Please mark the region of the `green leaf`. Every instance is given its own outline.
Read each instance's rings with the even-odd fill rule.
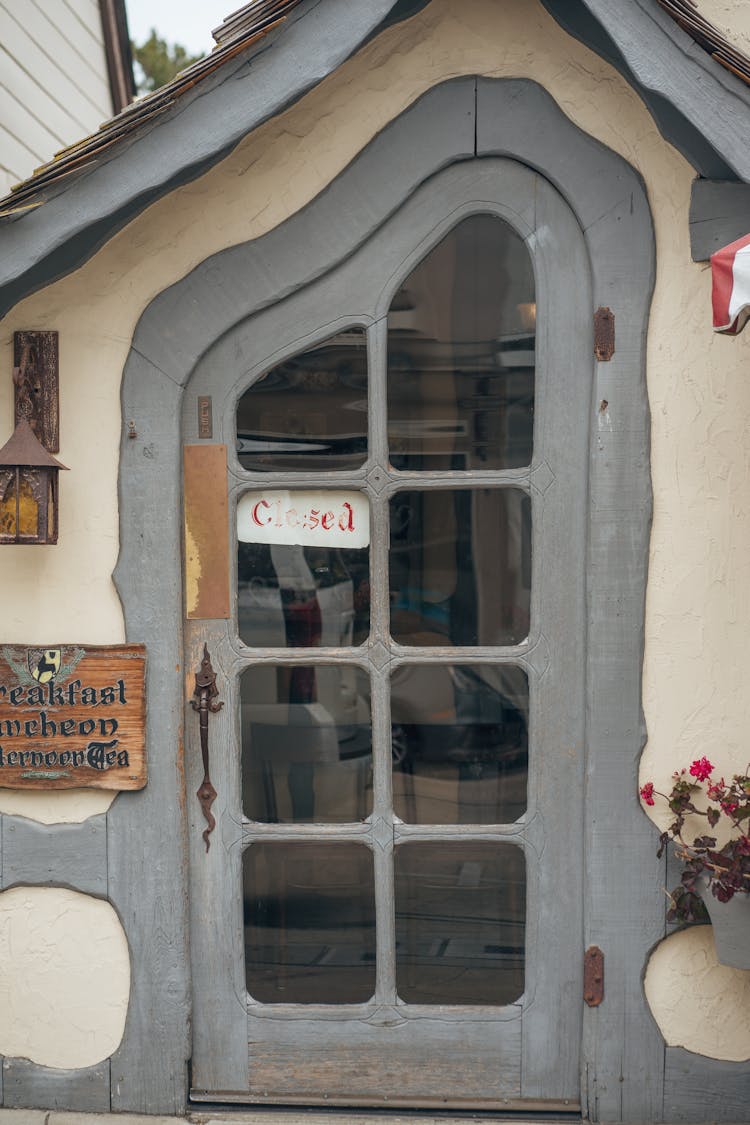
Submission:
[[[150,92],[170,82],[177,74],[204,56],[191,56],[184,47],[178,44],[170,44],[158,37],[156,30],[152,28],[149,38],[142,44],[131,43],[133,58],[139,65],[144,77],[138,84],[138,93]]]

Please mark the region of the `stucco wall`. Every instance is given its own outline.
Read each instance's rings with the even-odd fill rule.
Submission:
[[[701,15],[714,24],[731,43],[750,57],[750,6],[746,0],[698,0],[698,9]]]
[[[724,773],[745,764],[750,695],[743,666],[750,615],[750,467],[746,437],[750,424],[749,336],[734,340],[713,336],[710,324],[710,273],[690,260],[687,219],[693,169],[659,135],[642,103],[616,72],[561,30],[535,0],[433,1],[425,12],[377,39],[291,110],[260,128],[217,168],[148,209],[78,272],[21,303],[3,322],[1,369],[10,372],[12,331],[21,328],[55,328],[60,331],[62,459],[71,469],[62,482],[60,544],[55,548],[7,548],[0,552],[0,588],[14,592],[3,614],[3,642],[113,642],[123,640],[122,614],[109,577],[117,556],[117,468],[120,433],[119,381],[136,321],[150,299],[216,250],[264,234],[315,196],[383,126],[430,86],[457,75],[528,76],[543,84],[575,123],[629,160],[645,179],[656,226],[658,269],[648,344],[648,385],[653,415],[652,463],[655,503],[647,608],[644,701],[650,737],[643,774],[663,783],[676,765],[710,749]],[[102,808],[102,794],[74,793],[37,797],[1,793],[0,810],[46,820],[79,820]],[[660,1022],[668,1042],[681,1042],[685,1021],[693,1021],[699,1038],[723,1017],[715,1011],[707,1019],[698,1001],[681,1007],[678,1030],[668,1012]],[[0,420],[10,417],[10,379],[0,381]],[[682,961],[688,973],[698,938],[682,938]]]
[[[130,982],[130,965],[126,940],[121,923],[110,904],[64,888],[19,887],[0,893],[0,1055],[25,1058],[56,1068],[92,1066],[112,1054],[122,1039]]]

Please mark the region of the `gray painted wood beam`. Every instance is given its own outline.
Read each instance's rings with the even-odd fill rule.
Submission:
[[[581,0],[605,30],[640,86],[655,96],[664,99],[702,134],[740,180],[750,181],[750,89],[716,62],[683,31],[668,14],[651,0]]]
[[[676,1123],[700,1120],[713,1121],[721,1113],[721,1119],[730,1122],[748,1121],[748,1106],[750,1102],[750,1068],[746,1062],[728,1062],[705,1057],[680,1048],[669,1047],[666,1052],[664,1112],[665,1120]]]
[[[80,824],[43,825],[23,818],[6,816],[3,834],[2,872],[4,890],[16,885],[33,885],[67,887],[82,893],[105,897],[107,892],[106,847],[106,820],[104,816],[94,817]]]
[[[713,253],[730,243],[750,233],[750,184],[699,179],[694,180],[692,188],[689,223],[690,227],[691,255],[694,262],[707,261]]]
[[[663,137],[681,151],[701,176],[722,179],[733,179],[733,171],[712,146],[710,139],[702,135],[695,125],[664,96],[643,86],[631,69],[622,53],[607,31],[581,0],[541,0],[542,4],[567,32],[612,65],[638,93],[652,115]],[[696,46],[690,39],[689,53]]]
[[[5,1058],[2,1065],[4,1084],[4,1104],[6,1108],[42,1107],[47,1110],[76,1110],[85,1112],[108,1113],[110,1108],[109,1092],[110,1080],[110,1059],[91,1067],[71,1070],[45,1067],[25,1059]]]

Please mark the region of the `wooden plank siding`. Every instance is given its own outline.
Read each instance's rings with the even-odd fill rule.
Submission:
[[[64,6],[96,42],[103,46],[104,40],[98,0],[61,0]],[[54,10],[50,7],[50,16]]]
[[[0,190],[3,194],[64,148],[92,132],[113,112],[98,4],[89,0],[0,0]]]

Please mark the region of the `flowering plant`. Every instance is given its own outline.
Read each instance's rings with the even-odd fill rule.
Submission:
[[[671,894],[671,906],[667,916],[670,921],[702,921],[707,919],[707,912],[699,893],[701,882],[707,881],[712,893],[719,902],[727,902],[737,893],[750,894],[750,775],[750,765],[744,774],[734,775],[731,782],[713,778],[714,767],[705,756],[692,762],[687,772],[684,768],[673,773],[672,791],[668,795],[656,791],[652,782],[647,782],[640,790],[640,796],[646,805],[654,807],[656,795],[665,800],[675,819],[661,835],[658,853],[660,857],[670,837],[676,842],[676,854],[685,864],[680,884]],[[705,818],[713,830],[720,822],[731,831],[728,841],[719,847],[715,835],[698,835],[689,843],[682,835],[688,815]]]

